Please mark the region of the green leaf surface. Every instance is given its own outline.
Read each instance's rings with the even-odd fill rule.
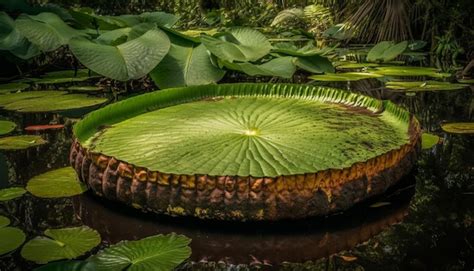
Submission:
[[[26,193],[26,191],[24,188],[20,187],[12,187],[10,188],[0,189],[0,201],[6,201],[21,197],[22,195]]]
[[[99,44],[83,38],[72,39],[69,45],[71,50],[81,63],[93,71],[97,73],[116,80],[124,81],[141,78],[150,72],[165,56],[169,52],[170,42],[167,36],[164,32],[157,29],[153,29],[148,31],[139,37],[116,46]]]
[[[336,69],[340,70],[349,69],[362,69],[372,67],[376,67],[380,66],[380,64],[374,63],[355,63],[357,62],[345,63],[344,62],[336,66]]]
[[[212,54],[225,61],[231,62],[238,61],[244,62],[251,61],[255,61],[270,53],[272,47],[270,43],[264,35],[256,30],[249,28],[234,28],[229,31],[230,36],[221,36],[224,37],[230,37],[226,40],[206,35],[201,35],[201,41]]]
[[[123,241],[101,251],[96,255],[88,259],[95,264],[98,271],[113,271],[117,270],[140,271],[146,271],[150,270],[161,271],[167,271],[172,270],[189,257],[191,253],[191,249],[189,247],[190,239],[181,235],[169,234],[171,235],[160,235],[152,236],[136,241]]]
[[[258,65],[247,62],[239,63],[237,62],[233,63],[225,61],[222,61],[223,65],[227,68],[231,70],[239,71],[251,76],[275,76],[285,78],[291,78],[296,70],[295,61],[294,57],[280,57],[271,60],[262,64]]]
[[[387,76],[395,76],[412,77],[425,76],[435,78],[444,78],[452,76],[450,73],[443,73],[436,69],[437,68],[425,67],[403,66],[381,66],[383,67],[378,67],[370,70],[371,72],[382,75]]]
[[[58,84],[78,82],[82,82],[91,79],[100,77],[93,73],[89,76],[89,70],[85,69],[78,69],[77,71],[73,70],[66,70],[50,72],[43,75],[39,78],[32,78],[32,83],[41,85]]]
[[[379,43],[370,50],[367,56],[367,61],[372,62],[387,62],[395,59],[406,50],[408,44],[407,40],[396,44],[390,41],[384,41]]]
[[[344,73],[327,73],[319,75],[314,75],[307,77],[316,81],[332,82],[345,81],[356,81],[366,79],[384,77],[381,75],[376,74],[372,73],[354,72],[348,72]]]
[[[76,195],[81,194],[87,190],[87,187],[77,179],[77,176],[74,170],[70,167],[66,167],[64,168],[56,169],[34,177],[27,183],[26,189],[32,194],[37,197],[46,198],[54,198],[75,196]]]
[[[27,91],[29,92],[14,93],[2,95],[1,94],[0,105],[3,109],[20,112],[60,112],[68,110],[91,107],[105,103],[108,99],[99,97],[89,96],[85,94],[69,94],[65,91]]]
[[[39,54],[40,52],[37,46],[34,45],[25,38],[16,28],[15,23],[9,15],[4,12],[0,12],[0,50],[7,50],[14,55],[22,59],[28,59],[33,57]]]
[[[302,69],[312,73],[333,73],[335,72],[335,68],[333,66],[331,61],[326,57],[321,56],[317,55],[313,55],[315,56],[297,57],[295,62],[296,66]]]
[[[440,137],[436,135],[428,133],[423,133],[422,136],[422,149],[430,149],[436,145],[440,142]]]
[[[16,124],[13,122],[4,120],[0,120],[0,136],[8,134],[12,132],[16,128]]]
[[[94,263],[85,261],[61,261],[59,262],[54,262],[34,269],[34,271],[96,271],[96,267],[95,267]]]
[[[0,138],[0,150],[21,150],[45,144],[48,141],[46,141],[39,136],[35,135],[21,135],[19,136],[14,136],[4,137]]]
[[[30,87],[30,85],[29,84],[21,83],[9,83],[5,84],[0,84],[0,95],[24,90]]]
[[[165,90],[136,97],[106,107],[90,114],[75,126],[75,136],[91,151],[105,154],[141,167],[166,173],[183,174],[205,174],[213,176],[252,176],[259,177],[301,174],[333,168],[344,168],[395,149],[408,142],[408,113],[388,102],[383,103],[374,99],[331,88],[291,85],[253,84],[234,84],[230,85],[213,85]]]
[[[72,38],[86,35],[81,32],[69,26],[57,15],[53,13],[45,12],[37,15],[29,15],[23,14],[19,16],[15,22],[16,27],[21,34],[34,44],[42,51],[46,52],[53,51],[63,45],[66,45]]]
[[[454,123],[445,123],[441,125],[442,130],[448,133],[457,134],[474,134],[474,122],[458,122]]]
[[[74,92],[85,93],[101,92],[105,90],[101,87],[99,86],[72,86],[67,88],[67,90]]]
[[[460,90],[465,88],[469,86],[465,84],[459,84],[447,82],[433,81],[392,81],[386,83],[386,88],[394,90],[410,92],[436,91],[449,91]]]
[[[0,214],[0,228],[6,227],[6,226],[10,225],[11,222],[10,219],[4,216],[1,216]]]
[[[0,255],[8,253],[17,249],[20,245],[24,243],[26,237],[23,231],[15,227],[7,227],[10,223],[10,219],[4,216],[0,216]]]
[[[150,75],[153,80],[161,89],[173,87],[199,85],[209,84],[218,82],[225,74],[226,72],[216,67],[211,63],[210,56],[207,51],[206,47],[202,44],[189,44],[189,46],[183,46],[172,44],[169,52],[166,56],[150,74]]]
[[[98,245],[102,241],[98,232],[86,226],[80,226],[82,227],[77,227],[57,229],[49,229],[44,232],[45,237],[41,236],[35,238],[27,242],[23,247],[21,251],[22,257],[26,259],[40,264],[44,264],[53,261],[65,259],[73,259],[82,255]]]

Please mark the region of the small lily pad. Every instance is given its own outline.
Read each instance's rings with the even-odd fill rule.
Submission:
[[[461,122],[457,123],[446,123],[441,125],[442,130],[448,133],[459,134],[474,134],[474,122]]]
[[[16,128],[16,124],[13,122],[4,120],[0,120],[0,135],[5,135],[11,132]]]
[[[65,168],[56,169],[34,177],[29,181],[26,188],[29,192],[35,196],[43,198],[51,198],[68,197],[77,195],[82,193],[87,190],[86,186],[78,180],[75,171],[70,167],[63,167]]]
[[[407,91],[411,92],[434,91],[449,91],[460,90],[465,88],[469,85],[464,84],[460,84],[447,82],[431,81],[394,81],[386,83],[386,88],[396,90]]]
[[[0,94],[5,94],[13,92],[21,91],[26,89],[30,87],[30,85],[29,84],[21,83],[8,83],[6,84],[0,84]]]
[[[341,81],[356,81],[364,79],[377,78],[384,77],[381,75],[372,73],[352,72],[349,72],[345,73],[327,73],[319,75],[313,75],[308,78],[318,81],[332,82]]]
[[[72,86],[67,88],[69,91],[83,93],[95,92],[99,92],[103,91],[103,88],[98,86]]]
[[[0,106],[7,110],[22,112],[38,113],[41,112],[60,112],[68,110],[91,107],[105,103],[108,99],[99,97],[89,96],[85,94],[69,94],[65,91],[30,91],[28,92],[14,93],[2,95],[2,99],[0,99]]]
[[[22,257],[26,259],[40,264],[44,264],[53,261],[65,259],[73,259],[82,255],[89,251],[100,243],[101,239],[98,232],[86,226],[80,226],[82,227],[77,227],[57,229],[49,229],[44,232],[45,237],[43,236],[39,236],[27,242],[23,247],[21,252]]]
[[[17,249],[20,245],[24,243],[26,237],[23,231],[15,227],[9,227],[10,221],[9,219],[3,216],[0,216],[0,255],[8,253]]]
[[[436,69],[437,68],[425,67],[403,66],[385,66],[381,67],[378,67],[371,70],[373,73],[380,74],[386,76],[399,76],[410,77],[425,76],[435,78],[446,78],[452,75],[449,73],[443,73]]]
[[[27,191],[22,187],[12,187],[10,188],[0,189],[0,201],[6,201],[14,199],[22,196]]]
[[[89,76],[89,71],[86,69],[81,69],[77,71],[77,73],[73,70],[58,71],[52,72],[46,74],[40,78],[33,79],[34,84],[59,84],[76,82],[80,82],[99,77],[97,75],[93,75]]]
[[[439,136],[427,133],[423,133],[422,136],[422,149],[430,149],[436,145],[440,142],[440,138]]]
[[[86,261],[61,261],[59,262],[53,262],[35,269],[33,270],[36,271],[95,271],[96,269],[94,263]]]
[[[20,150],[45,144],[48,142],[39,136],[35,135],[21,135],[19,136],[13,136],[0,138],[0,150]]]
[[[474,79],[459,79],[458,81],[459,83],[468,84],[474,84]]]
[[[97,271],[134,270],[154,270],[161,271],[172,270],[190,256],[191,252],[189,245],[190,239],[181,235],[169,234],[171,235],[160,235],[152,236],[136,241],[124,241],[105,249],[88,259],[96,265]]]
[[[337,66],[336,65],[336,69],[341,69],[339,70],[346,69],[360,69],[372,67],[379,67],[380,65],[381,64],[373,63],[360,63],[352,62],[350,63],[343,63]]]

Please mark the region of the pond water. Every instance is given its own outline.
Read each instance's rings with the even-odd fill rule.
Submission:
[[[421,93],[414,96],[384,91],[377,86],[376,80],[371,79],[348,83],[339,83],[335,85],[378,98],[389,99],[404,105],[417,115],[424,129],[440,136],[443,143],[423,151],[417,167],[397,185],[385,193],[338,214],[301,220],[266,223],[248,223],[205,221],[187,218],[175,218],[151,214],[143,214],[121,204],[100,199],[88,193],[70,198],[46,200],[27,195],[19,199],[0,203],[0,215],[10,216],[13,225],[23,229],[29,238],[42,234],[45,229],[85,224],[97,230],[102,235],[102,244],[90,253],[121,240],[134,240],[155,234],[176,232],[190,237],[192,252],[190,261],[180,266],[180,270],[246,270],[251,269],[320,270],[471,270],[474,266],[474,220],[472,207],[474,203],[474,136],[444,134],[438,126],[443,121],[468,121],[472,116],[472,89],[453,92]],[[48,145],[0,156],[2,161],[1,180],[9,179],[10,184],[2,180],[0,187],[5,187],[13,183],[23,185],[33,176],[51,169],[66,166],[71,138],[70,124],[65,130],[47,132]],[[0,258],[0,270],[30,270],[37,266],[22,259],[18,250]],[[51,115],[23,115],[13,115],[24,126],[50,119]]]

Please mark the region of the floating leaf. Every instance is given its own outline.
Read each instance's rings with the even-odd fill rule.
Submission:
[[[408,45],[408,41],[404,41],[396,44],[390,41],[384,41],[379,43],[370,50],[367,56],[367,61],[372,62],[387,62],[393,60],[405,51]]]
[[[3,94],[25,90],[31,86],[29,84],[19,83],[8,83],[6,84],[1,84],[0,87],[0,95]]]
[[[32,113],[37,112],[58,112],[75,109],[96,106],[104,103],[108,100],[105,98],[89,96],[85,94],[69,94],[65,91],[30,91],[28,92],[14,93],[2,95],[0,101],[0,107],[6,110],[21,112],[28,112]]]
[[[105,90],[101,87],[97,86],[71,86],[66,89],[73,92],[85,93],[98,92],[104,91]]]
[[[460,90],[465,88],[469,85],[446,82],[434,81],[392,81],[386,83],[386,88],[396,90],[407,91],[411,92],[428,91],[441,91]]]
[[[474,84],[474,79],[459,79],[458,81],[459,83],[468,84]]]
[[[181,235],[169,234],[171,235],[158,235],[149,237],[136,241],[123,241],[101,251],[96,255],[88,259],[95,264],[98,271],[132,270],[137,271],[145,271],[149,270],[162,271],[172,270],[189,257],[191,253],[191,249],[189,247],[190,239]]]
[[[309,76],[309,78],[318,81],[334,82],[341,81],[356,81],[366,79],[384,77],[381,75],[371,73],[353,72],[348,72],[346,73],[326,73],[321,75],[317,75]]]
[[[430,149],[436,145],[440,142],[440,137],[439,137],[436,135],[431,134],[427,133],[423,133],[422,136],[422,149]]]
[[[10,121],[0,120],[0,135],[4,135],[8,134],[13,131],[16,127],[16,125],[15,123]]]
[[[33,270],[36,271],[96,271],[96,267],[95,267],[94,263],[86,261],[62,261],[58,262],[53,262],[35,269]]]
[[[446,123],[441,125],[442,130],[448,133],[459,134],[474,134],[474,122],[460,122],[456,123]]]
[[[66,167],[64,168],[56,169],[34,177],[29,181],[26,188],[29,192],[35,196],[43,198],[49,198],[68,197],[77,195],[82,193],[87,190],[84,184],[80,182],[77,178],[75,171],[70,167]]]
[[[362,69],[372,67],[376,67],[380,66],[380,64],[374,63],[360,63],[353,62],[349,63],[341,63],[341,64],[336,66],[336,69],[342,70],[343,69]]]
[[[45,144],[48,141],[46,141],[39,136],[33,135],[19,135],[21,136],[16,136],[4,137],[0,138],[0,150],[20,150]]]
[[[221,39],[206,35],[201,35],[201,41],[212,54],[223,60],[230,62],[239,61],[244,62],[251,61],[255,61],[270,53],[272,47],[270,43],[264,35],[258,31],[250,28],[235,28],[229,31],[230,36],[222,36]]]
[[[378,67],[372,70],[373,73],[375,73],[387,76],[398,76],[413,77],[424,76],[436,78],[444,78],[452,76],[448,73],[443,73],[439,72],[436,68],[425,67],[403,66],[384,66],[382,67]]]
[[[0,189],[0,201],[6,201],[14,199],[22,196],[26,191],[24,188],[20,187],[12,187],[10,188]]]
[[[183,46],[172,44],[169,52],[166,56],[150,74],[151,77],[158,86],[162,89],[166,88],[182,86],[201,85],[215,83],[224,77],[225,72],[212,64],[206,48],[204,45],[189,44],[188,46]]]
[[[15,24],[19,32],[42,51],[46,52],[53,51],[63,45],[66,45],[72,37],[84,36],[84,34],[69,26],[56,14],[47,12],[44,12],[37,15],[31,15],[23,14],[19,16],[15,22]]]
[[[99,77],[96,75],[89,75],[89,70],[85,69],[80,69],[76,71],[74,70],[67,70],[51,72],[47,73],[40,78],[32,78],[32,82],[36,84],[58,84],[67,83],[80,82]]]
[[[276,76],[286,78],[291,78],[296,70],[294,59],[293,57],[279,57],[259,65],[252,64],[247,62],[239,63],[231,63],[226,61],[222,61],[223,65],[227,68],[233,70],[239,71],[251,76]]]
[[[48,237],[39,236],[27,242],[23,247],[21,251],[21,256],[27,260],[42,264],[57,260],[68,259],[73,259],[82,255],[98,245],[102,241],[98,232],[86,226],[80,226],[82,227],[77,227],[58,229],[47,229],[43,234]]]
[[[369,206],[371,208],[377,208],[390,205],[392,204],[389,202],[377,202]]]
[[[163,31],[157,29],[153,29],[147,31],[139,37],[116,46],[99,44],[83,38],[72,39],[69,45],[71,50],[81,63],[90,69],[97,73],[113,79],[124,81],[141,78],[150,72],[165,56],[168,52],[170,47],[170,42],[167,36]]]
[[[23,231],[15,227],[8,227],[10,220],[4,216],[0,216],[0,255],[8,253],[17,249],[20,245],[24,243],[26,237]]]

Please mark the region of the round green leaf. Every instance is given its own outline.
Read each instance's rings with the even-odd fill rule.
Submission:
[[[372,73],[352,72],[349,72],[345,73],[327,73],[319,75],[313,75],[308,77],[316,81],[332,82],[343,81],[356,81],[366,79],[384,77],[381,75],[376,74]]]
[[[461,122],[457,123],[446,123],[441,125],[442,130],[448,133],[459,134],[474,134],[474,122]]]
[[[153,29],[146,32],[139,37],[116,46],[99,44],[83,38],[72,39],[69,45],[71,50],[81,63],[93,71],[104,76],[114,79],[124,81],[141,78],[150,72],[165,56],[168,52],[170,47],[170,42],[166,34],[162,31],[158,29]]]
[[[16,125],[15,123],[10,121],[0,120],[0,135],[4,135],[8,134],[13,131],[16,127]]]
[[[1,84],[0,87],[0,94],[5,94],[7,93],[21,91],[26,89],[30,87],[30,85],[29,84],[19,83],[9,83],[5,84]]]
[[[1,216],[0,214],[0,228],[2,228],[8,226],[10,223],[10,219],[4,216]]]
[[[21,256],[27,260],[42,264],[57,260],[68,259],[73,259],[82,255],[98,245],[102,241],[98,232],[86,226],[80,226],[82,227],[77,227],[58,229],[49,229],[44,232],[45,237],[41,236],[35,238],[27,242],[23,247],[21,251]]]
[[[422,149],[430,149],[439,143],[440,139],[437,135],[435,135],[427,133],[423,133],[422,136]]]
[[[10,224],[10,220],[6,217],[0,215],[0,255],[8,253],[18,248],[24,242],[26,237],[23,231],[15,227],[6,227]]]
[[[58,84],[78,82],[82,82],[93,78],[97,78],[97,75],[89,75],[89,70],[85,69],[80,69],[76,71],[70,70],[58,71],[47,73],[40,78],[35,78],[31,81],[36,84]]]
[[[80,194],[87,190],[84,184],[79,181],[75,172],[72,168],[68,167],[56,169],[34,177],[29,181],[26,188],[29,192],[35,196],[43,198],[49,198],[68,197]]]
[[[446,82],[434,81],[393,81],[388,83],[387,81],[386,88],[395,90],[411,92],[435,91],[447,91],[460,90],[465,88],[469,85]]]
[[[117,270],[144,271],[152,270],[159,271],[165,271],[172,270],[190,256],[191,250],[188,246],[191,240],[185,236],[179,235],[172,234],[168,235],[158,235],[149,237],[136,241],[124,241],[105,249],[88,259],[96,265],[97,271],[113,271]]]
[[[0,138],[0,150],[20,150],[41,145],[48,143],[41,136],[33,135],[19,135],[21,136],[16,136],[4,137]]]
[[[94,263],[85,261],[63,261],[59,262],[56,262],[45,265],[38,268],[34,269],[34,271],[95,271],[96,269]]]
[[[107,98],[96,97],[83,94],[69,94],[65,91],[30,91],[28,92],[14,93],[2,95],[0,101],[0,106],[7,110],[22,112],[38,113],[39,112],[59,112],[69,110],[96,106],[106,102]]]
[[[14,199],[22,196],[26,191],[24,188],[20,187],[12,187],[10,188],[0,189],[0,201],[6,201]]]
[[[436,68],[424,67],[402,66],[384,66],[382,67],[378,67],[371,70],[374,73],[383,75],[388,76],[398,76],[411,77],[424,76],[436,78],[444,78],[452,76],[448,73],[443,73],[439,72]]]

